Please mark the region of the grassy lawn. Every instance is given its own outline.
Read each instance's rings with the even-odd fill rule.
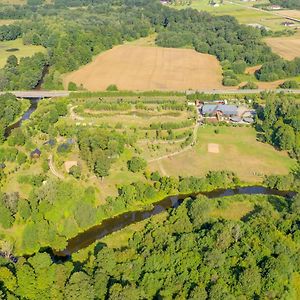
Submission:
[[[295,164],[295,161],[289,158],[287,153],[277,151],[270,145],[256,141],[256,133],[253,128],[241,127],[219,127],[219,134],[214,133],[215,127],[209,126],[199,128],[198,133],[198,140],[196,146],[192,149],[173,157],[164,159],[150,164],[151,169],[166,173],[168,175],[197,176],[202,176],[210,170],[230,170],[235,172],[243,181],[256,183],[262,181],[263,175],[274,174],[287,174],[292,166]],[[219,153],[208,153],[208,145],[211,143],[219,145]]]
[[[157,215],[153,216],[149,219],[133,224],[132,224],[121,230],[111,234],[107,236],[99,241],[105,243],[108,247],[113,248],[119,248],[128,246],[128,242],[130,238],[135,234],[133,233],[140,231],[144,229],[146,224],[151,220],[155,222],[156,224],[160,224],[164,222],[168,216],[167,212],[164,212]]]
[[[243,4],[239,1],[226,1],[218,7],[214,7],[210,5],[208,0],[193,0],[191,7],[196,9],[206,11],[211,13],[217,16],[225,15],[229,15],[235,17],[240,23],[245,24],[251,24],[255,23],[263,25],[273,30],[283,30],[285,27],[280,24],[284,21],[284,18],[277,16],[264,12],[252,9],[251,7],[253,4]],[[179,9],[187,7],[189,6],[171,6]]]
[[[10,41],[0,42],[0,68],[2,68],[5,64],[7,59],[10,55],[14,55],[18,58],[31,56],[38,52],[45,52],[46,50],[45,48],[41,46],[27,45],[23,45],[22,39],[16,39],[18,40]],[[18,51],[10,52],[6,51],[9,49],[13,49],[12,48],[20,49]]]
[[[217,218],[221,218],[219,217],[229,220],[239,220],[253,210],[254,206],[253,203],[251,203],[247,201],[244,201],[240,202],[231,202],[225,209],[217,208],[214,209],[208,214],[212,217]]]

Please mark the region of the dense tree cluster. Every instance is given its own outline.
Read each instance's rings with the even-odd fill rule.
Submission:
[[[23,90],[34,89],[42,79],[44,68],[48,65],[48,60],[47,56],[42,53],[37,53],[31,57],[24,57],[19,60],[13,55],[8,58],[6,64],[4,68],[0,70],[0,90]]]
[[[299,215],[300,199],[298,195],[293,201],[287,201],[283,198],[271,196],[233,196],[222,199],[210,200],[202,196],[195,200],[187,199],[180,207],[169,212],[163,221],[150,220],[144,230],[135,233],[126,247],[112,248],[100,243],[82,257],[78,256],[66,262],[55,263],[47,253],[38,253],[26,259],[20,258],[17,264],[8,263],[6,259],[0,259],[0,279],[3,298],[12,299],[16,297],[31,299],[150,299],[158,298],[175,299],[253,299],[257,298],[276,299],[297,299],[297,287],[300,255],[298,250],[299,238]],[[254,209],[240,220],[217,216],[216,211],[225,211],[235,203],[251,203]]]
[[[247,65],[253,65],[264,64],[257,74],[259,80],[271,80],[299,74],[299,61],[286,62],[273,53],[262,41],[262,37],[268,33],[264,31],[239,24],[234,18],[227,16],[216,17],[204,12],[199,12],[192,9],[178,10],[161,5],[157,0],[148,1],[144,0],[137,1],[129,0],[108,1],[100,0],[76,0],[62,1],[58,0],[51,4],[19,6],[0,6],[0,18],[25,19],[18,25],[10,25],[6,27],[0,27],[5,31],[3,35],[10,39],[9,35],[19,37],[21,29],[24,44],[43,45],[48,51],[49,72],[44,80],[44,86],[49,89],[62,88],[61,74],[74,70],[91,61],[93,56],[127,40],[131,40],[146,36],[156,31],[158,34],[156,44],[165,47],[192,47],[197,51],[214,55],[226,66],[225,71],[231,70],[233,73],[224,74],[224,85],[234,85],[238,83],[236,75],[242,73]],[[20,86],[9,85],[10,79],[0,73],[0,89],[15,89]],[[33,75],[33,84],[28,84],[19,87],[30,89],[37,81],[36,71]],[[31,70],[36,61],[31,64],[27,59],[26,71]],[[38,75],[42,74],[43,66],[39,65],[40,69]],[[19,75],[21,77],[26,68],[22,68]],[[32,77],[26,72],[28,78]]]
[[[61,100],[45,102],[47,101],[45,99],[43,105],[39,107],[39,113],[35,114],[31,117],[32,123],[31,127],[34,128],[34,127],[42,132],[51,134],[55,134],[55,130],[53,126],[53,125],[58,121],[59,117],[65,116],[67,113],[67,102],[63,99],[59,99]]]
[[[295,58],[294,60],[290,61],[286,61],[280,58],[269,62],[264,63],[262,67],[256,72],[256,76],[259,80],[264,81],[273,81],[284,78],[289,77],[293,77],[299,75],[300,71],[300,58]]]
[[[19,25],[15,25],[11,24],[13,25],[4,25],[0,26],[0,41],[5,41],[14,40],[21,36],[22,33],[21,28]]]
[[[263,96],[266,101],[266,106],[258,108],[258,120],[257,129],[262,131],[264,135],[260,135],[261,139],[273,145],[282,150],[288,150],[291,154],[296,156],[299,160],[300,154],[300,106],[296,103],[294,98],[286,95],[281,95],[267,94]]]
[[[3,94],[5,95],[0,95],[0,143],[2,143],[5,139],[5,133],[6,129],[16,118],[21,112],[22,109],[21,104],[14,95],[10,94]]]
[[[82,158],[86,161],[90,169],[99,177],[103,178],[109,175],[109,170],[113,161],[124,151],[124,146],[126,141],[124,137],[120,134],[116,133],[103,129],[96,129],[94,130],[83,130],[78,133],[78,142]]]

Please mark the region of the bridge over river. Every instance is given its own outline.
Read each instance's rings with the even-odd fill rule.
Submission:
[[[39,91],[36,90],[32,91],[16,91],[4,92],[0,92],[0,95],[7,93],[10,93],[15,95],[16,97],[21,98],[49,98],[64,97],[69,96],[70,92],[68,91]]]
[[[184,91],[188,94],[193,94],[196,92],[207,94],[233,95],[238,94],[242,95],[249,94],[258,94],[264,91],[268,92],[281,93],[279,92],[295,94],[300,94],[300,90],[280,89],[275,89],[271,90],[265,89],[247,90],[233,89],[224,89],[222,90],[192,90]],[[65,97],[69,96],[71,92],[65,91],[37,91],[16,91],[4,92],[0,92],[0,95],[7,93],[13,93],[16,97],[21,98],[27,98],[31,99],[38,98],[40,99],[45,98],[50,98]],[[117,91],[115,95],[118,95]],[[73,93],[77,94],[76,92],[72,92]]]

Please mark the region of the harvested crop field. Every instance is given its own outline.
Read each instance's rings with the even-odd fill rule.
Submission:
[[[291,60],[295,58],[296,57],[300,57],[300,33],[296,33],[298,34],[288,37],[283,37],[269,38],[265,39],[266,43],[271,47],[273,51],[281,56],[286,59]]]
[[[199,53],[190,49],[181,49],[150,47],[145,47],[130,45],[122,45],[114,48],[101,54],[91,63],[78,70],[66,75],[64,79],[65,87],[70,82],[75,82],[78,86],[82,84],[85,89],[92,91],[99,91],[104,90],[110,85],[115,83],[120,90],[173,90],[200,89],[213,89],[222,88],[222,77],[220,64],[214,56]]]

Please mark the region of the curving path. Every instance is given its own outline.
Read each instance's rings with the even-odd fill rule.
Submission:
[[[53,156],[54,155],[50,154],[48,159],[49,165],[50,170],[54,176],[62,180],[64,179],[64,176],[58,173],[55,168],[53,162]]]

